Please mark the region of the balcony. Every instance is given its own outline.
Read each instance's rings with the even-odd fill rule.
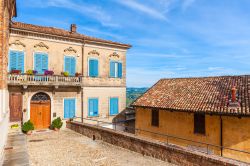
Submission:
[[[46,75],[32,75],[14,74],[9,74],[8,77],[8,85],[12,85],[27,86],[33,85],[50,86],[82,86],[82,77],[72,77],[70,76],[68,77],[57,75],[50,76]]]

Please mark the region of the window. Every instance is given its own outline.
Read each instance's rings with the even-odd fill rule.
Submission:
[[[98,60],[96,59],[90,59],[89,62],[89,76],[92,77],[98,77]]]
[[[152,110],[152,112],[151,125],[154,126],[159,127],[159,110]]]
[[[48,70],[48,55],[45,53],[35,53],[34,58],[34,70],[36,70],[38,74],[44,74],[44,71]]]
[[[9,53],[9,71],[14,70],[21,70],[22,73],[24,73],[24,52],[20,51],[12,51],[12,49]]]
[[[110,64],[110,77],[117,78],[122,78],[122,63],[118,62],[111,61]]]
[[[71,118],[75,117],[76,107],[76,99],[64,99],[64,118]]]
[[[64,71],[69,73],[70,76],[75,76],[76,70],[76,61],[75,57],[67,56],[65,56],[64,59]]]
[[[88,115],[91,116],[98,116],[98,102],[99,104],[98,98],[90,98],[92,99],[88,99]]]
[[[205,134],[205,115],[203,114],[194,114],[194,133],[199,134]]]
[[[109,110],[110,108],[110,115],[114,115],[118,114],[119,110],[119,99],[117,98],[110,98],[110,103],[109,101],[110,105],[109,108],[110,106]]]

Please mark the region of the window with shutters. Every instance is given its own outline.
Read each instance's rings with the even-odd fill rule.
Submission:
[[[76,61],[75,57],[69,56],[65,56],[64,59],[64,71],[69,73],[70,76],[75,76],[76,70]]]
[[[45,71],[48,70],[48,54],[44,53],[35,53],[34,56],[34,70],[36,70],[38,74],[44,74]]]
[[[159,127],[159,110],[152,110],[152,111],[151,115],[152,113],[151,120],[151,125],[157,127]]]
[[[194,133],[197,134],[205,134],[205,114],[194,114]]]
[[[72,98],[68,99],[64,99],[64,118],[71,118],[75,117],[76,107],[76,100],[75,98]]]
[[[112,99],[111,97],[109,103],[110,115],[115,115],[119,113],[119,99],[117,97],[113,97]]]
[[[122,63],[120,62],[110,61],[110,77],[115,78],[122,78]]]
[[[9,71],[14,70],[21,70],[21,73],[24,73],[24,52],[20,51],[16,51],[10,50],[9,53]]]
[[[98,98],[89,98],[88,101],[88,116],[98,116],[99,114],[99,103]]]
[[[98,77],[99,73],[98,71],[99,69],[98,65],[99,65],[98,59],[89,59],[89,63],[88,68],[89,73],[88,73],[90,77]]]

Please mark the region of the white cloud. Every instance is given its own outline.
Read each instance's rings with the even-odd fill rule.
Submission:
[[[192,5],[195,1],[196,0],[183,0],[182,6],[183,10],[185,10]]]
[[[75,11],[83,15],[85,15],[98,21],[104,26],[111,27],[118,27],[120,26],[116,23],[112,22],[112,17],[107,13],[100,7],[99,6],[91,5],[90,4],[77,1],[78,2],[71,0],[46,0],[48,1],[38,0],[35,1],[31,0],[27,0],[30,1],[26,3],[29,4],[26,6],[45,7],[54,7],[63,8]]]
[[[162,13],[161,12],[156,10],[151,7],[147,6],[137,2],[134,0],[117,0],[119,1],[114,1],[116,2],[123,5],[128,7],[134,10],[139,11],[152,17],[162,20],[167,20],[166,16]]]

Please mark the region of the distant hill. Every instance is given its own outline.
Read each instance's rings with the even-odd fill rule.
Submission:
[[[148,88],[145,87],[141,88],[128,87],[126,90],[127,99],[126,101],[126,105],[128,106],[140,96],[147,91]]]

